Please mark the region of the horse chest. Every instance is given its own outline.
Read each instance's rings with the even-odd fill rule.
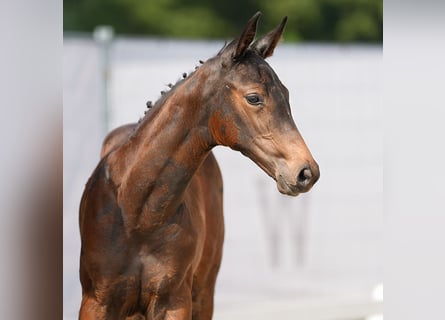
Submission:
[[[153,231],[144,237],[144,241],[140,242],[140,249],[138,253],[138,258],[141,264],[140,273],[142,288],[142,292],[161,293],[169,290],[174,287],[184,279],[186,272],[194,272],[199,264],[201,257],[205,238],[204,229],[204,223],[199,214],[195,216],[190,213],[187,206],[183,204],[176,210],[176,214],[172,216],[166,224]]]

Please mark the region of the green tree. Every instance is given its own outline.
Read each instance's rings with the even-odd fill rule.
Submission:
[[[264,14],[264,20],[260,25],[260,32],[265,32],[279,23],[283,16],[289,17],[285,35],[285,41],[301,41],[374,42],[381,43],[383,34],[383,5],[382,0],[250,0],[243,1],[235,0],[216,1],[199,0],[64,0],[64,31],[92,31],[96,25],[103,24],[112,25],[117,33],[188,38],[228,38],[234,36],[244,25],[249,17],[260,9]]]

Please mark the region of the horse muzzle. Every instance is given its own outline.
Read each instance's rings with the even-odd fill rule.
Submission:
[[[298,173],[296,175],[292,175],[288,173],[283,172],[278,174],[276,178],[278,191],[284,194],[292,196],[296,196],[300,194],[309,191],[312,187],[318,180],[320,176],[319,165],[315,162],[305,165],[297,170]]]

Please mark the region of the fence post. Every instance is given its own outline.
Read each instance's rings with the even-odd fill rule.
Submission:
[[[95,28],[93,32],[93,38],[99,46],[100,54],[100,76],[102,96],[102,101],[103,123],[104,123],[103,130],[106,135],[109,131],[109,120],[110,106],[109,89],[109,85],[111,74],[110,56],[111,46],[113,40],[114,34],[114,29],[110,26],[100,25]]]

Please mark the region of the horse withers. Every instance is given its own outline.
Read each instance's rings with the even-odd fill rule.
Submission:
[[[280,192],[292,196],[308,191],[319,178],[319,169],[292,119],[288,91],[264,59],[272,55],[286,24],[286,18],[273,30],[254,42],[260,12],[250,19],[241,35],[226,46],[214,57],[203,63],[201,67],[177,83],[154,104],[139,123],[118,128],[109,134],[104,143],[101,160],[87,183],[80,205],[80,227],[81,237],[80,278],[82,286],[82,300],[79,319],[212,319],[215,282],[221,262],[224,233],[222,199],[223,187],[220,169],[210,149],[221,144],[243,153],[274,179]]]

